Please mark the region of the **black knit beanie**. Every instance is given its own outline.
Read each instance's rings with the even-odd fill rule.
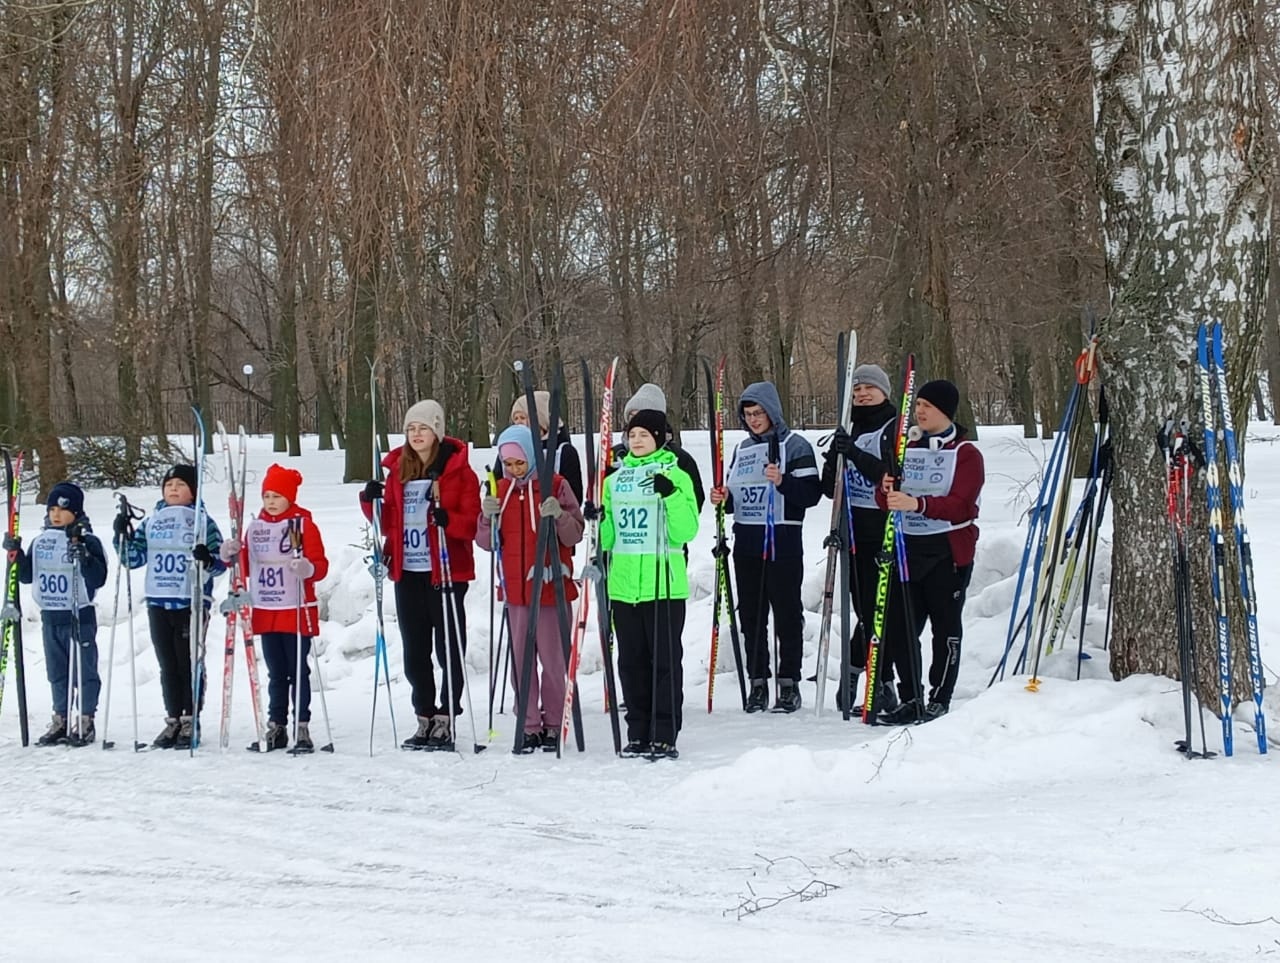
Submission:
[[[639,427],[647,431],[654,439],[656,448],[662,449],[666,442],[666,430],[667,418],[665,412],[645,409],[635,412],[627,423],[626,428],[629,434],[632,428]]]
[[[917,397],[927,401],[940,411],[950,420],[954,420],[959,404],[959,394],[958,389],[951,381],[938,379],[928,382],[918,390]]]
[[[197,493],[197,475],[195,467],[189,464],[174,464],[165,474],[162,479],[161,486],[162,491],[167,482],[174,479],[180,480],[187,486],[194,497]]]

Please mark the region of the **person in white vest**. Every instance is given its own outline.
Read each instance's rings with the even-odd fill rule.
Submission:
[[[16,554],[20,582],[33,585],[33,598],[40,608],[47,678],[51,688],[53,712],[50,728],[36,740],[42,746],[61,744],[84,747],[95,740],[94,719],[101,687],[98,665],[94,595],[106,582],[107,566],[101,542],[93,533],[84,509],[84,492],[76,485],[65,480],[53,486],[46,501],[48,511],[46,524],[24,553],[21,538],[6,533],[2,548]],[[78,692],[79,717],[69,719],[71,690]],[[70,673],[74,646],[77,665],[75,673]]]
[[[190,749],[197,713],[202,709],[206,686],[202,676],[199,705],[193,705],[191,642],[192,567],[198,568],[203,577],[202,594],[206,617],[212,603],[213,578],[227,570],[218,553],[223,539],[214,518],[204,514],[204,545],[196,539],[198,480],[194,465],[176,463],[165,473],[161,485],[161,496],[152,515],[140,524],[129,539],[126,534],[129,520],[125,515],[116,517],[114,543],[118,552],[123,540],[125,561],[130,569],[146,566],[144,589],[151,637],[160,672],[161,691],[165,709],[165,725],[152,744],[154,748]]]
[[[757,712],[768,708],[767,680],[774,674],[771,666],[767,611],[771,608],[778,642],[777,689],[774,712],[796,712],[802,704],[798,683],[801,676],[804,620],[801,591],[804,572],[802,531],[805,511],[821,499],[820,478],[812,445],[786,425],[776,387],[768,381],[749,385],[738,398],[738,415],[748,437],[737,445],[725,475],[725,486],[711,489],[712,505],[724,504],[734,516],[733,560],[738,590],[738,607],[751,683],[746,712]]]
[[[953,421],[959,405],[959,391],[951,381],[934,380],[919,388],[914,407],[915,425],[911,430],[899,488],[886,473],[877,500],[890,511],[901,511],[909,577],[906,596],[913,624],[902,630],[905,619],[886,620],[886,657],[897,669],[902,704],[879,718],[883,724],[907,724],[934,720],[948,712],[958,676],[965,595],[972,574],[978,536],[976,522],[985,475],[984,460],[976,445],[966,439],[967,429]],[[932,660],[929,668],[927,697],[918,696],[921,686],[917,668],[919,639],[927,618],[932,632]]]
[[[876,490],[891,465],[898,410],[891,400],[891,388],[888,376],[880,366],[866,362],[854,370],[851,415],[851,432],[838,428],[825,455],[821,482],[824,494],[830,498],[835,493],[837,456],[845,456],[848,469],[848,499],[853,521],[851,600],[857,623],[851,637],[850,694],[856,698],[859,679],[865,669],[867,649],[875,606],[880,554],[883,546],[886,513],[876,502]],[[880,685],[874,704],[885,710],[896,708],[898,700],[892,669],[881,662]],[[837,708],[842,709],[842,686],[836,689]]]

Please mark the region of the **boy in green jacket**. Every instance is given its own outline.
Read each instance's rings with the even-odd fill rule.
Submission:
[[[626,424],[628,451],[619,469],[605,479],[600,533],[602,548],[611,554],[608,576],[608,589],[618,645],[618,668],[627,710],[628,741],[623,755],[677,758],[676,740],[681,727],[683,632],[688,585],[682,546],[697,534],[698,513],[691,476],[677,466],[676,454],[663,448],[666,438],[666,417],[659,411],[637,411]]]

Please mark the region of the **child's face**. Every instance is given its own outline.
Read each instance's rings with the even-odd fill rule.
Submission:
[[[185,482],[177,478],[173,478],[165,482],[162,491],[162,498],[167,506],[185,506],[194,504],[194,496]]]
[[[431,428],[422,423],[414,422],[405,427],[405,437],[411,449],[421,456],[430,451],[437,443],[437,437]]]
[[[53,506],[48,509],[48,515],[50,524],[55,527],[63,528],[75,521],[75,514],[69,510],[58,506]]]
[[[644,456],[654,452],[657,446],[654,438],[645,428],[635,427],[628,432],[628,446],[631,453],[637,456]]]
[[[510,476],[516,479],[522,478],[528,473],[529,466],[526,460],[518,458],[507,458],[503,460],[503,465]]]
[[[267,512],[272,515],[282,515],[291,505],[290,500],[278,493],[270,491],[263,491],[263,505]]]

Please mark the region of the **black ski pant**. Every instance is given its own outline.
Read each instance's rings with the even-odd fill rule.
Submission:
[[[891,589],[890,609],[895,618],[887,633],[887,659],[896,669],[899,681],[899,695],[904,701],[915,698],[918,685],[919,637],[927,620],[931,629],[932,655],[928,674],[929,688],[925,700],[949,706],[957,679],[963,631],[962,614],[973,566],[956,566],[948,559],[940,559],[922,572],[912,570],[906,593],[911,625],[902,614],[903,594],[896,579]]]
[[[456,617],[455,626],[457,636],[446,628],[446,594],[442,588],[432,584],[432,573],[405,571],[395,585],[396,610],[403,644],[405,674],[411,686],[414,712],[419,717],[450,714],[444,699],[452,697],[455,717],[462,714],[463,670],[462,656],[466,649],[465,599],[468,583],[453,583],[448,608]],[[440,688],[445,690],[451,677],[452,692],[442,694],[439,706],[432,652],[434,648],[436,662],[442,667]],[[449,657],[449,670],[444,672],[446,649]]]
[[[295,694],[291,692],[298,665],[297,633],[268,632],[261,635],[261,647],[268,671],[268,721],[284,726],[288,720],[291,701]],[[311,717],[310,708],[311,691],[308,655],[312,642],[312,637],[302,636],[302,642],[300,683],[296,695],[298,702],[296,718],[299,723],[309,723]]]
[[[191,611],[189,607],[170,609],[148,604],[148,618],[152,642],[159,666],[162,694],[167,718],[176,719],[193,716],[192,668],[190,643]],[[201,672],[199,708],[202,712],[207,686],[207,677]]]
[[[771,609],[779,647],[778,678],[799,682],[801,674],[804,620],[801,593],[804,568],[801,557],[767,561],[757,556],[734,554],[739,620],[745,646],[748,675],[751,680],[768,680],[771,676],[768,614]]]
[[[633,604],[613,601],[611,607],[618,651],[618,671],[625,703],[628,740],[646,743],[653,741],[674,745],[682,726],[683,678],[682,664],[683,654],[682,641],[686,604],[684,599],[660,600]]]

